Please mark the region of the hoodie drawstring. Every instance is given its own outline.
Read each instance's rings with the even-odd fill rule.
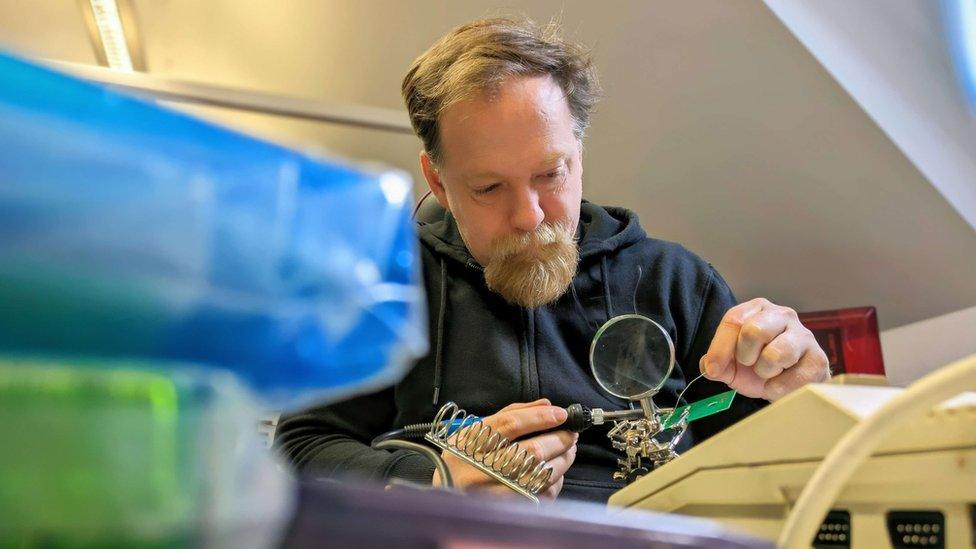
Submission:
[[[601,274],[603,281],[605,302],[607,321],[614,317],[612,313],[613,309],[611,299],[609,282],[609,278],[606,255],[601,255]]]
[[[444,321],[446,310],[446,291],[447,287],[446,264],[445,260],[442,256],[440,259],[440,273],[441,283],[436,342],[435,353],[435,359],[433,379],[433,406],[438,405],[441,386],[442,358],[443,350]]]

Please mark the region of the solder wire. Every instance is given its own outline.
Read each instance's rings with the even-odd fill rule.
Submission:
[[[690,381],[686,386],[679,394],[676,400],[674,407],[671,412],[663,423],[666,424],[670,422],[680,405],[681,398],[694,382],[702,378],[706,374],[702,373]]]

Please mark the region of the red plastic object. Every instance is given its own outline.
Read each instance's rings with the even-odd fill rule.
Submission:
[[[832,374],[853,373],[885,375],[875,307],[858,307],[835,310],[799,313],[801,323],[813,332],[818,342],[827,354]]]

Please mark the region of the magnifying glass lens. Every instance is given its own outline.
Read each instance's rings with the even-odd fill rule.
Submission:
[[[674,348],[672,340],[663,327],[649,318],[639,315],[622,315],[607,321],[597,332],[592,343],[590,353],[591,368],[596,379],[603,389],[618,397],[637,400],[657,393],[668,378],[674,365]]]

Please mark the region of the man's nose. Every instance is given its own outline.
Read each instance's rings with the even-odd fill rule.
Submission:
[[[518,192],[516,195],[512,213],[512,218],[511,222],[514,229],[526,232],[534,232],[541,224],[545,218],[545,214],[539,202],[539,196],[534,190],[529,189]]]

